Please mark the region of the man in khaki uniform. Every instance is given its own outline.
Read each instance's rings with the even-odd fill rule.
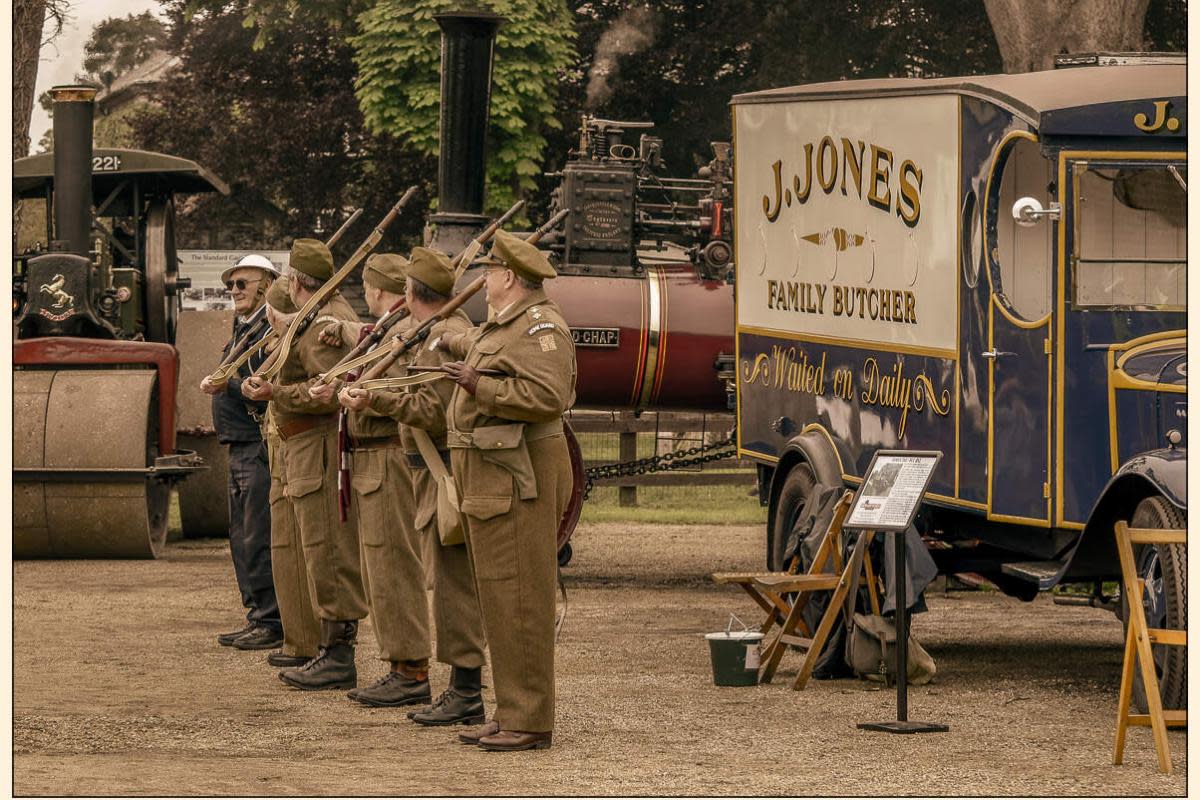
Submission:
[[[283,630],[284,642],[281,650],[267,655],[267,661],[272,667],[300,667],[316,656],[320,637],[319,618],[308,587],[306,568],[294,513],[284,493],[283,466],[281,452],[282,446],[270,402],[263,425],[267,445],[271,479],[269,497],[271,516],[271,546],[274,583]],[[275,333],[282,335],[299,310],[291,300],[286,279],[274,282],[266,294],[267,319]]]
[[[422,545],[433,566],[433,599],[438,661],[451,666],[450,686],[431,707],[408,714],[414,721],[427,725],[476,724],[484,721],[481,681],[485,645],[476,591],[465,543],[442,545],[438,529],[436,483],[417,446],[415,428],[425,432],[446,467],[450,461],[446,443],[446,411],[455,384],[444,380],[407,387],[401,391],[344,389],[339,399],[348,408],[373,410],[398,421],[413,476],[416,513],[400,514],[394,522]],[[429,319],[449,301],[455,280],[450,261],[440,252],[417,246],[408,269],[407,302],[414,328]],[[432,327],[427,340],[413,352],[412,366],[440,366],[450,359],[446,353],[433,345],[443,336],[461,334],[471,329],[470,319],[460,310]]]
[[[557,306],[547,298],[541,283],[556,274],[541,250],[501,230],[496,235],[486,279],[487,299],[496,316],[468,335],[442,337],[443,346],[466,361],[448,363],[444,369],[458,385],[451,398],[448,419],[452,464],[467,522],[466,538],[476,581],[485,634],[490,650],[498,706],[493,723],[461,738],[489,750],[543,749],[550,746],[554,721],[554,639],[557,530],[572,490],[572,472],[561,417],[575,400],[576,359],[571,334]],[[505,377],[482,375],[484,369],[498,369]]]
[[[411,522],[415,509],[412,473],[395,419],[362,403],[348,413],[348,428],[351,439],[351,479],[361,547],[361,562],[372,622],[382,659],[390,663],[390,671],[374,685],[350,691],[349,698],[369,706],[403,706],[429,703],[428,663],[431,649],[424,567],[421,555],[421,543]],[[366,301],[371,314],[377,318],[404,297],[407,260],[396,254],[375,254],[367,260],[363,275]],[[320,336],[327,342],[357,342],[365,327],[359,323],[344,322],[327,325]],[[410,319],[401,320],[389,330],[381,346],[410,331]],[[406,375],[408,359],[402,356],[385,374],[388,378]],[[334,383],[312,388],[314,398],[333,400]]]
[[[283,671],[279,677],[286,683],[300,689],[354,688],[357,682],[353,653],[359,620],[367,614],[360,570],[357,529],[353,520],[339,522],[337,490],[338,452],[336,403],[323,403],[310,397],[307,390],[316,376],[332,367],[348,349],[332,347],[321,342],[318,333],[329,322],[358,319],[355,312],[340,294],[334,293],[321,310],[321,316],[294,340],[274,384],[256,376],[243,381],[243,393],[251,399],[273,401],[273,414],[282,444],[281,451],[283,490],[294,512],[300,534],[310,590],[321,618],[321,641],[318,655],[302,667]],[[312,239],[297,239],[292,247],[289,270],[290,291],[293,302],[300,308],[333,274],[332,256],[323,243]]]

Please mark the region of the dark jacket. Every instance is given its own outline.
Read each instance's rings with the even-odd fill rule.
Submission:
[[[236,442],[252,442],[261,441],[261,432],[259,424],[250,413],[262,416],[266,411],[266,402],[249,401],[241,393],[241,382],[268,357],[266,352],[260,351],[249,359],[229,381],[224,392],[213,396],[212,414],[219,441],[224,444]],[[249,331],[254,331],[252,341],[257,342],[269,333],[270,327],[266,320],[266,307],[265,303],[243,322],[235,318],[232,337],[223,349],[222,360],[226,357],[234,343],[239,341]]]

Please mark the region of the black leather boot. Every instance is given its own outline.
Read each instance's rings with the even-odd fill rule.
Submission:
[[[301,667],[311,660],[311,657],[300,655],[288,655],[281,651],[268,654],[266,661],[270,666],[291,668],[292,667]]]
[[[428,679],[415,678],[398,671],[391,671],[373,685],[352,692],[347,696],[365,705],[380,707],[388,707],[426,704],[430,703],[431,693]]]
[[[483,723],[485,716],[484,705],[481,694],[481,668],[468,668],[452,667],[450,687],[427,709],[410,713],[409,718],[422,725],[437,726],[460,724],[476,725]]]
[[[354,651],[358,622],[353,620],[335,621],[321,619],[322,642],[317,656],[301,668],[286,670],[279,673],[280,680],[294,687],[305,690],[349,689],[356,687],[357,681]]]

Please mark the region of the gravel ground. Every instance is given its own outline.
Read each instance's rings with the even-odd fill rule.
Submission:
[[[239,609],[227,545],[217,541],[176,543],[159,562],[18,562],[14,570],[13,791],[18,794],[258,794],[539,795],[543,794],[1030,795],[1183,795],[1186,791],[1186,733],[1170,732],[1175,774],[1159,775],[1148,730],[1131,730],[1124,767],[1110,764],[1122,642],[1120,625],[1108,611],[1055,606],[1045,597],[1027,605],[994,593],[937,594],[913,625],[939,666],[936,683],[910,691],[910,717],[949,723],[949,734],[898,736],[858,731],[854,723],[894,718],[894,693],[857,680],[814,682],[801,694],[789,689],[799,659],[788,656],[775,684],[745,688],[714,688],[703,632],[722,629],[731,610],[749,622],[758,618],[754,605],[737,590],[710,585],[708,572],[758,568],[763,548],[761,527],[591,524],[575,533],[575,559],[567,569],[570,611],[558,652],[558,723],[551,751],[495,755],[454,743],[454,730],[418,728],[395,709],[366,709],[333,692],[306,693],[285,688],[259,655],[215,646],[214,633],[237,626]],[[383,673],[367,622],[358,651],[360,682]],[[443,688],[449,669],[433,669],[434,693]]]

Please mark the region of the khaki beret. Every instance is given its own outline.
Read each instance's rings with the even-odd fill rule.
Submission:
[[[333,261],[331,253],[324,243],[314,239],[300,238],[293,242],[290,255],[289,266],[299,272],[322,281],[328,280],[333,274]]]
[[[297,313],[299,309],[295,305],[289,293],[287,281],[275,281],[267,291],[265,298],[268,305],[276,311],[282,314],[292,314]]]
[[[366,283],[378,289],[396,294],[403,294],[405,289],[406,273],[409,267],[409,261],[399,254],[379,253],[368,257],[365,264],[363,278]]]
[[[411,253],[411,259],[408,272],[409,276],[441,295],[450,295],[453,290],[455,279],[454,273],[449,258],[442,252],[423,247],[415,247]]]
[[[532,282],[556,277],[556,272],[543,251],[524,240],[504,230],[497,230],[489,256],[493,262],[500,261],[509,269]]]

